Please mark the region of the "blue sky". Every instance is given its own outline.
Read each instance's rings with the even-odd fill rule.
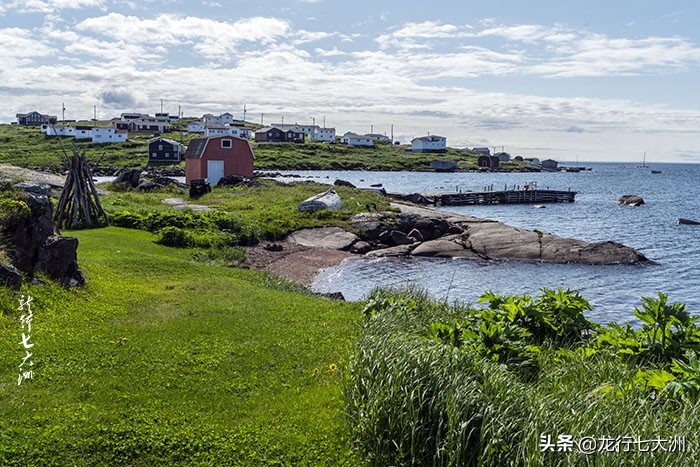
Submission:
[[[323,123],[344,131],[388,133],[393,124],[395,137],[404,142],[427,133],[447,136],[450,147],[500,146],[510,153],[567,160],[638,162],[645,150],[649,161],[700,162],[700,34],[697,27],[700,7],[689,1],[591,1],[587,2],[531,1],[464,2],[435,0],[429,2],[310,0],[263,1],[99,0],[3,0],[0,4],[0,74],[1,122],[13,121],[16,113],[34,110],[59,115],[64,102],[68,119],[91,118],[96,105],[99,118],[110,118],[126,111],[158,112],[162,98],[166,111],[192,116],[229,111],[240,118],[245,104],[249,121]]]

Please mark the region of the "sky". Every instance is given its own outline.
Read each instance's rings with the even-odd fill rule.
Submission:
[[[339,136],[346,132],[392,134],[403,143],[428,134],[445,136],[449,147],[486,146],[518,155],[561,160],[640,162],[645,152],[647,162],[700,162],[700,2],[686,1],[482,1],[282,0],[234,1],[160,0],[0,0],[0,122],[13,122],[16,114],[35,110],[60,117],[65,104],[65,119],[74,119],[111,118],[123,112],[155,113],[161,110],[192,117],[229,112],[254,123],[314,123],[336,128]]]

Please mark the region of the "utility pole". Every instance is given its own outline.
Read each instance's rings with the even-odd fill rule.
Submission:
[[[323,127],[325,130],[326,126],[326,119],[324,115],[323,120]]]
[[[163,111],[163,99],[160,99],[160,112],[162,115]]]
[[[65,112],[66,108],[65,107],[65,103],[62,103],[62,121],[65,122]]]
[[[394,126],[395,125],[391,124],[391,142],[393,145],[394,141]]]
[[[283,127],[284,125],[284,116],[281,117],[281,123]]]
[[[182,117],[181,105],[178,105],[178,119],[181,119]]]
[[[93,121],[97,121],[96,110],[96,105],[94,105],[94,116]]]
[[[373,124],[371,125],[370,134],[373,134]]]
[[[265,126],[264,125],[264,113],[261,113],[261,125]]]
[[[244,103],[243,116],[243,121],[245,124],[246,115],[247,109],[246,111],[246,106]]]

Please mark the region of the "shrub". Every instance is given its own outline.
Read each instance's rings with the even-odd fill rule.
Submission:
[[[179,247],[186,247],[193,246],[194,243],[192,235],[187,231],[173,226],[167,226],[160,230],[160,235],[158,241],[156,242],[166,246]]]

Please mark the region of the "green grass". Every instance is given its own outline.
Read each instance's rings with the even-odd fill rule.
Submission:
[[[539,371],[536,378],[525,379],[506,365],[482,357],[466,345],[459,347],[438,342],[430,336],[432,322],[451,323],[462,321],[472,313],[467,306],[432,302],[423,292],[409,291],[375,291],[375,297],[390,297],[383,308],[365,319],[351,368],[351,380],[346,390],[347,413],[358,443],[375,465],[504,466],[566,466],[570,465],[591,466],[682,466],[695,465],[697,461],[700,421],[696,415],[700,402],[684,401],[648,392],[636,384],[637,365],[626,363],[604,352],[563,351],[543,346],[537,358]],[[577,441],[585,437],[602,438],[632,437],[645,440],[684,437],[687,452],[671,452],[658,449],[654,452],[641,452],[635,446],[628,452],[601,452],[585,455],[575,448],[568,452],[540,452],[541,435],[550,435],[555,443],[560,435],[570,435]]]
[[[389,199],[372,192],[344,187],[335,187],[343,202],[343,208],[338,211],[325,210],[313,213],[296,211],[298,204],[304,200],[328,189],[328,186],[315,183],[305,183],[279,184],[269,181],[263,181],[263,187],[235,188],[217,187],[210,193],[205,195],[193,202],[206,205],[229,216],[241,237],[254,240],[276,240],[298,229],[325,226],[337,226],[353,230],[348,221],[355,214],[369,211],[391,211]],[[175,196],[171,193],[151,193],[124,192],[107,194],[101,198],[103,205],[115,222],[126,213],[135,214],[134,220],[153,212],[160,213],[173,212],[173,208],[161,203],[162,199]],[[134,223],[126,223],[120,221],[119,225],[127,227]],[[210,219],[210,214],[195,215]],[[179,215],[184,218],[189,215],[185,212]]]
[[[295,293],[287,283],[253,271],[233,269],[192,261],[192,251],[155,245],[149,232],[110,228],[69,233],[80,239],[79,259],[88,281],[85,289],[68,291],[51,285],[26,287],[21,291],[34,297],[32,332],[35,378],[17,386],[17,370],[21,357],[18,293],[0,289],[0,369],[0,465],[35,466],[68,465],[360,465],[363,461],[353,452],[342,417],[341,386],[346,374],[358,313],[357,305],[333,302],[304,293]]]
[[[254,149],[256,157],[256,169],[267,169],[290,170],[299,169],[336,170],[430,170],[430,162],[434,160],[449,159],[457,161],[460,168],[472,168],[476,167],[477,156],[468,151],[449,147],[445,153],[410,153],[410,146],[402,145],[378,144],[374,147],[353,147],[341,144],[332,144],[309,142],[303,144],[287,144],[277,143],[255,144]]]

